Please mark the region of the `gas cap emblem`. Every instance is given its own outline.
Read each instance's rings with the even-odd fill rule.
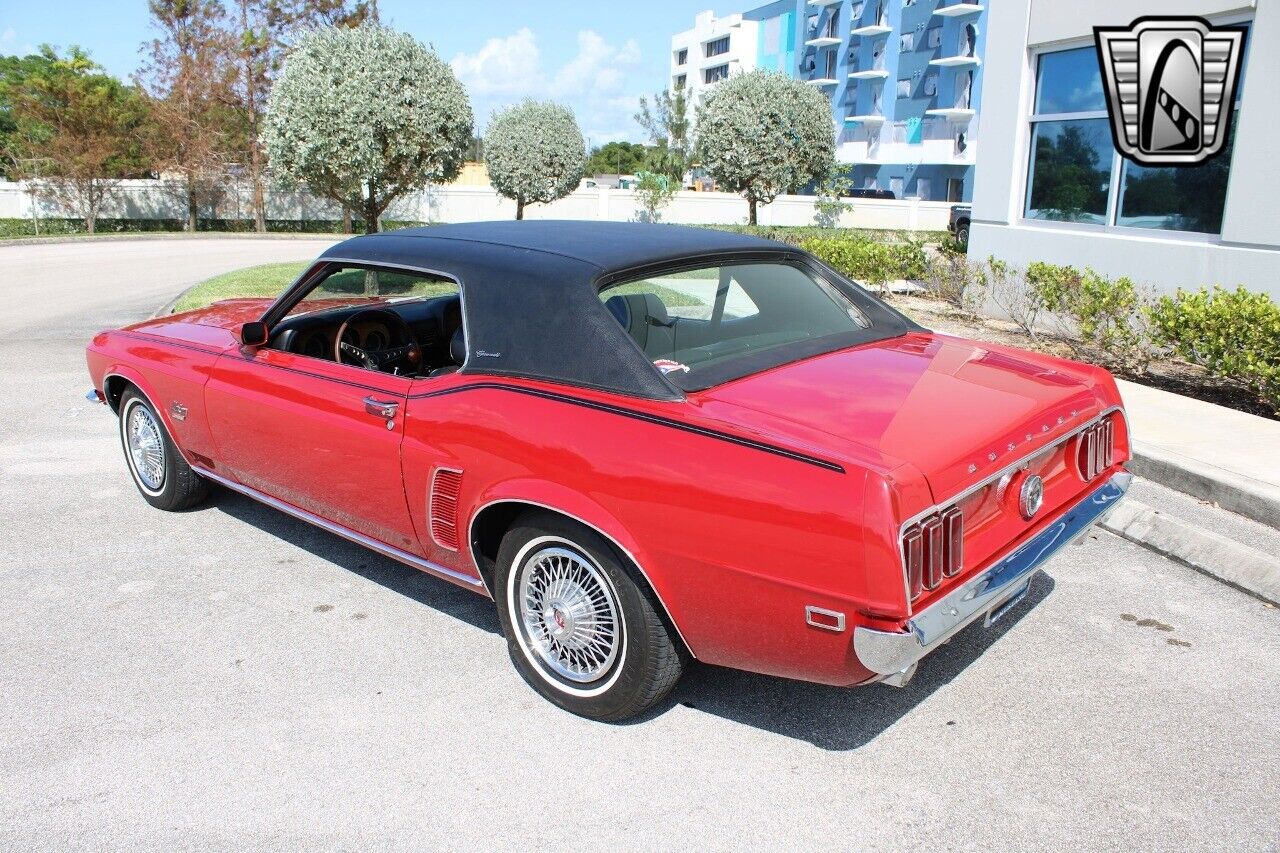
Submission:
[[[1030,475],[1024,482],[1020,490],[1019,506],[1022,516],[1027,520],[1031,520],[1038,512],[1043,504],[1044,494],[1044,486],[1042,478],[1037,475]]]

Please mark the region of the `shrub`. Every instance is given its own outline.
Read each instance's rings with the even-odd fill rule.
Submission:
[[[969,264],[967,256],[941,250],[928,264],[928,271],[925,281],[927,290],[925,295],[944,301],[970,314],[976,314],[984,302],[987,277],[980,277],[977,270]]]
[[[868,286],[880,286],[895,279],[923,279],[926,274],[927,262],[922,246],[917,243],[884,243],[856,237],[839,237],[835,238],[812,238],[801,241],[800,246],[848,277],[864,282]]]
[[[1153,356],[1153,349],[1146,328],[1146,299],[1132,280],[1126,277],[1108,278],[1087,267],[1083,273],[1073,267],[1036,262],[1028,266],[1025,276],[1032,300],[1057,319],[1063,337],[1081,357],[1127,373],[1138,374],[1145,372]]]
[[[1161,297],[1148,311],[1154,339],[1187,360],[1202,366],[1211,374],[1240,384],[1256,393],[1280,414],[1280,308],[1265,294],[1252,292],[1242,287],[1231,291],[1216,286],[1212,292],[1203,289],[1193,294],[1179,290],[1176,295]]]
[[[679,188],[679,183],[665,175],[644,171],[637,175],[639,182],[633,191],[641,209],[637,216],[640,221],[654,223],[660,220],[662,209],[674,199]]]

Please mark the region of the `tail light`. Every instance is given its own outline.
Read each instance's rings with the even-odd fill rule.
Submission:
[[[963,515],[958,507],[953,506],[939,513],[932,515],[907,527],[902,536],[902,550],[910,599],[915,600],[923,591],[936,589],[944,579],[958,575],[963,570]]]
[[[1077,464],[1081,477],[1086,481],[1092,480],[1103,471],[1111,467],[1114,461],[1114,424],[1111,418],[1105,418],[1082,432],[1077,441]]]

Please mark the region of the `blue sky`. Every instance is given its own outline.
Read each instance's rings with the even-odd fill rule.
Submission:
[[[692,26],[695,14],[708,6],[698,0],[646,0],[642,2],[602,3],[495,0],[477,3],[379,0],[383,21],[432,45],[444,60],[451,62],[471,94],[478,125],[483,125],[494,108],[529,96],[555,99],[573,107],[582,130],[596,146],[612,139],[640,139],[641,133],[632,120],[638,96],[662,89],[667,78],[670,35]],[[24,53],[45,42],[64,48],[77,43],[114,74],[127,78],[138,67],[140,43],[151,37],[146,0],[125,0],[35,3],[4,0],[0,4],[0,54]]]

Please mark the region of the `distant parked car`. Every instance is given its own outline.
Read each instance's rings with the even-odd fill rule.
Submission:
[[[846,195],[850,198],[896,200],[897,196],[890,190],[865,188],[856,188],[848,191]]]
[[[971,205],[953,205],[950,213],[948,229],[958,243],[967,250],[969,236],[971,216]]]

